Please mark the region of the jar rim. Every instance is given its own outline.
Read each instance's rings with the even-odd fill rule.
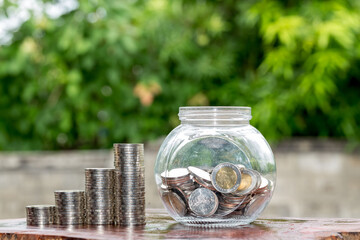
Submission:
[[[178,116],[182,123],[193,123],[202,124],[217,125],[222,124],[226,125],[231,124],[237,124],[248,123],[251,118],[251,107],[233,106],[187,106],[185,107],[180,107]]]
[[[183,107],[179,107],[179,111],[183,111],[192,110],[190,111],[198,110],[202,111],[206,110],[213,111],[222,110],[229,111],[233,110],[237,111],[246,110],[251,110],[251,107],[243,106],[181,106]]]

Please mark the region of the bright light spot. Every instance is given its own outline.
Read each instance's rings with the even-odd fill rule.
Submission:
[[[100,19],[101,18],[105,18],[107,14],[106,9],[102,8],[104,7],[99,7],[96,12]]]
[[[47,3],[45,5],[45,11],[47,15],[51,18],[55,19],[68,12],[75,10],[79,5],[77,1],[73,0],[61,0],[56,3],[57,4]]]
[[[110,96],[112,93],[112,88],[109,86],[103,86],[101,90],[102,94],[105,96]]]
[[[104,110],[102,110],[98,112],[97,116],[100,121],[105,122],[109,117],[108,113]]]
[[[65,133],[62,133],[58,134],[57,138],[57,142],[62,145],[63,145],[67,142],[68,138],[66,134]]]
[[[76,9],[79,5],[77,0],[58,0],[55,4],[48,3],[44,3],[38,0],[19,0],[13,2],[17,4],[17,8],[12,6],[7,9],[8,17],[0,15],[0,45],[4,45],[11,44],[12,35],[19,29],[22,24],[30,18],[31,14],[36,18],[41,18],[45,12],[49,17],[54,19],[60,17],[60,16]],[[0,0],[0,6],[3,5],[4,1]]]

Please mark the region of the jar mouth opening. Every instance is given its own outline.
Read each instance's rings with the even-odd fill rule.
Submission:
[[[215,111],[213,112],[220,111],[249,111],[249,114],[251,114],[251,107],[241,106],[187,106],[185,107],[180,107],[179,110],[180,112],[185,111]]]
[[[222,123],[231,122],[235,122],[240,121],[238,122],[248,121],[252,118],[251,115],[251,107],[235,106],[196,106],[192,107],[179,107],[179,119],[183,122],[192,122],[211,121],[224,122]]]

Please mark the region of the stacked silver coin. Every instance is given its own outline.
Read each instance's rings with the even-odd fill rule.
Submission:
[[[140,225],[145,225],[145,191],[144,168],[144,148],[143,144],[114,144],[114,154],[115,176],[115,223],[123,226]]]
[[[30,205],[32,206],[27,206],[26,209],[27,225],[37,226],[41,225],[45,225],[56,224],[56,209],[55,205]]]
[[[88,224],[100,225],[113,224],[114,222],[114,168],[85,168],[85,181],[86,203],[86,219]]]
[[[55,202],[57,209],[57,217],[59,225],[79,225],[85,223],[85,192],[82,190],[59,190],[54,192],[55,196]]]
[[[192,166],[185,168],[176,168],[164,172],[160,175],[162,183],[159,187],[163,201],[169,211],[175,216],[218,217],[224,217],[230,215],[251,216],[263,206],[264,202],[269,200],[271,195],[269,190],[272,186],[272,182],[253,169],[247,169],[242,164],[222,163],[210,169]]]

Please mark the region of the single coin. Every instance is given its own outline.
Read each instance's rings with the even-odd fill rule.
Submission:
[[[216,190],[210,181],[210,183],[208,183],[204,181],[199,180],[201,179],[194,178],[193,179],[195,182],[196,183],[199,185],[201,185],[201,186],[214,191]]]
[[[183,190],[181,188],[177,187],[172,189],[170,189],[174,192],[178,194],[177,195],[181,197],[181,198],[184,202],[186,205],[187,201],[187,197]]]
[[[218,208],[219,202],[218,198],[215,193],[210,190],[206,188],[198,188],[191,193],[188,202],[190,210],[195,214],[195,215],[203,217],[208,217],[212,215],[216,212]]]
[[[236,190],[241,191],[243,191],[249,189],[249,188],[252,184],[253,183],[252,178],[253,177],[249,174],[243,172],[242,177],[242,178],[239,188]]]
[[[169,188],[167,185],[161,184],[160,187],[161,190],[168,190]]]
[[[193,178],[194,181],[202,186],[211,190],[215,190],[211,182],[211,177],[210,173],[202,169],[196,167],[190,166],[189,165],[188,169]]]
[[[267,187],[269,184],[269,180],[266,178],[262,176],[261,177],[261,183],[259,187],[259,189],[263,189]]]
[[[238,188],[234,194],[239,196],[248,194],[249,193],[257,189],[258,185],[259,185],[259,181],[261,181],[260,175],[256,172],[252,170],[248,169],[243,169],[242,172],[242,176],[240,184]]]
[[[206,171],[202,169],[196,167],[190,166],[186,169],[188,169],[192,176],[202,180],[204,181],[211,182],[211,178],[209,173]]]
[[[234,164],[230,163],[221,163],[215,167],[211,174],[211,181],[216,190],[222,193],[231,193],[237,190],[240,185],[241,179],[241,173],[239,169]]]
[[[163,201],[167,209],[174,215],[180,216],[184,216],[186,213],[186,205],[185,203],[180,196],[176,193],[171,191],[166,191],[168,192],[164,192],[162,196]]]
[[[247,216],[252,216],[257,213],[261,211],[263,209],[264,205],[266,202],[270,197],[270,191],[268,191],[262,194],[256,195],[255,195],[245,208],[244,211],[244,215]]]
[[[173,179],[185,177],[189,175],[190,174],[188,170],[189,169],[183,168],[174,168],[176,169],[172,169],[169,171],[163,171],[165,172],[161,173],[161,177],[168,179]]]
[[[241,164],[236,164],[236,165],[241,172],[243,169],[245,169],[245,166]]]
[[[47,209],[51,210],[55,209],[55,205],[30,205],[25,207],[27,208],[25,209],[33,210],[31,209],[38,210]]]

